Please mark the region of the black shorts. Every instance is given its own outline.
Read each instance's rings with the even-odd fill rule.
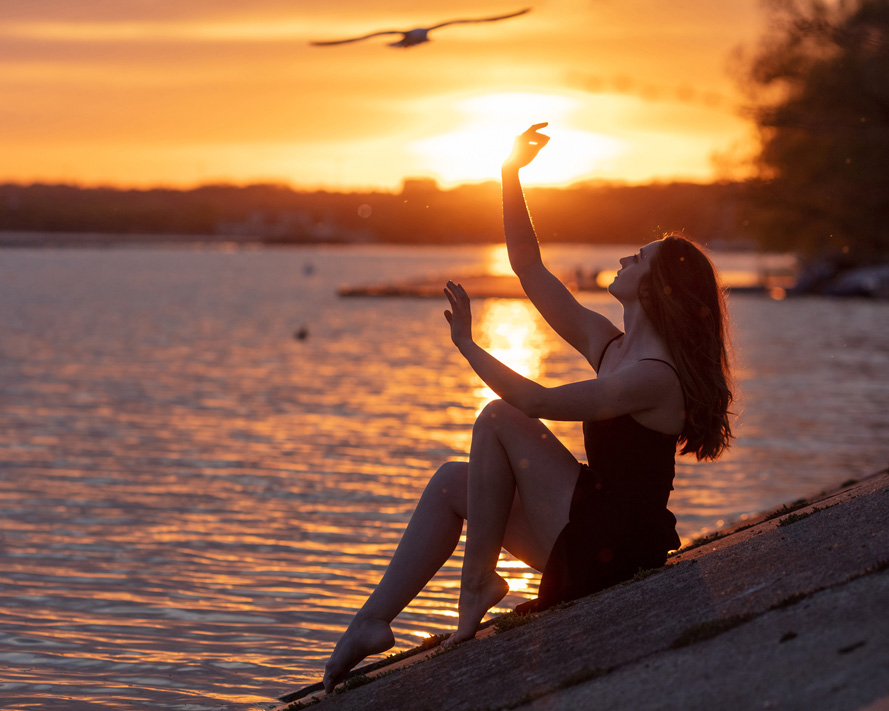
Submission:
[[[537,600],[521,604],[516,611],[537,611],[605,589],[634,576],[639,569],[657,568],[664,565],[668,551],[677,549],[681,543],[675,530],[676,519],[665,506],[619,496],[609,491],[608,483],[586,464],[582,464],[572,498],[568,522],[554,544],[542,576]]]

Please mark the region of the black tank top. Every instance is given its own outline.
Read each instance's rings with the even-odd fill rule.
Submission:
[[[582,465],[573,494],[568,522],[556,540],[543,573],[537,599],[519,606],[516,611],[543,610],[557,603],[587,595],[630,578],[639,570],[659,567],[664,564],[668,551],[679,547],[680,541],[675,530],[676,519],[666,508],[672,485],[678,436],[655,431],[639,423],[630,414],[610,419],[584,422],[583,429],[589,465]]]
[[[642,425],[629,414],[605,420],[583,422],[584,443],[589,466],[597,475],[605,493],[626,501],[665,508],[669,497],[675,472],[675,454],[679,436],[660,432]],[[609,345],[624,334],[620,334],[606,344],[599,362],[599,368]],[[662,359],[649,358],[640,360],[653,360],[667,364],[678,375],[674,366]]]
[[[675,472],[675,455],[678,436],[655,431],[640,424],[629,414],[606,420],[583,422],[584,443],[589,467],[598,477],[602,485],[603,493],[625,501],[665,509],[669,498]]]

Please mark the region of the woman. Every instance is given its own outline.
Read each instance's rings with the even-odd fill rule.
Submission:
[[[395,644],[389,623],[415,597],[456,548],[465,519],[467,528],[457,631],[442,644],[450,646],[473,637],[485,613],[506,595],[509,586],[495,571],[501,547],[542,573],[537,609],[595,592],[630,577],[639,569],[663,566],[668,551],[679,547],[674,518],[666,507],[672,484],[676,448],[699,459],[716,459],[732,438],[727,411],[732,398],[729,387],[724,306],[712,264],[700,250],[682,236],[670,235],[624,258],[609,291],[623,305],[623,333],[605,317],[582,306],[544,266],[519,179],[519,169],[531,162],[550,138],[538,132],[544,122],[520,135],[502,169],[504,226],[510,263],[530,300],[556,332],[583,355],[597,372],[597,378],[549,389],[522,377],[473,342],[469,298],[461,286],[448,282],[445,292],[452,308],[445,313],[455,345],[481,379],[502,398],[487,405],[474,425],[469,462],[447,462],[430,480],[384,576],[336,646],[325,670],[324,687],[329,693],[364,656],[385,651]],[[538,419],[582,421],[589,465],[580,464]]]

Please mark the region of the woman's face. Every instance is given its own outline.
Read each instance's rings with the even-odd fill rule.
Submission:
[[[643,277],[650,272],[651,260],[663,244],[659,241],[655,241],[646,245],[634,254],[620,259],[621,267],[608,289],[611,294],[621,300],[631,300],[638,299],[639,285]]]

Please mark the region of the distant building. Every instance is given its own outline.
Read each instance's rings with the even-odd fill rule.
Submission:
[[[285,210],[276,211],[254,210],[242,221],[219,221],[216,225],[216,233],[233,237],[250,238],[271,243],[363,243],[375,241],[375,236],[370,230],[345,227],[336,218],[334,212],[328,211],[318,220],[309,211]]]

